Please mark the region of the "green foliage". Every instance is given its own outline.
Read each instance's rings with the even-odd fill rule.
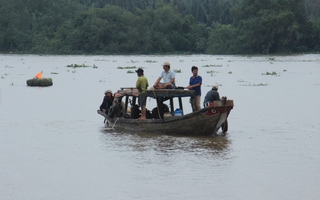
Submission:
[[[318,18],[313,18],[311,22],[310,21],[312,29],[312,30],[309,37],[306,41],[306,44],[311,47],[309,48],[312,49],[316,52],[320,52],[320,21],[320,17]]]
[[[195,1],[185,0],[124,0],[120,1],[112,0],[18,0],[0,0],[0,52],[32,53],[43,54],[159,54],[186,53],[233,54],[248,53],[252,54],[259,53],[285,53],[311,51],[320,51],[320,12],[319,1],[313,0],[202,0]]]
[[[206,50],[207,53],[214,54],[232,54],[239,53],[237,37],[237,32],[235,28],[231,25],[224,25],[216,24],[214,30],[210,33],[208,41],[208,47]]]
[[[302,0],[269,0],[263,1],[243,0],[239,6],[233,10],[235,18],[234,24],[238,34],[237,39],[242,45],[236,45],[245,53],[281,53],[296,52],[305,49],[304,44],[309,35],[310,27],[308,24],[306,14]]]
[[[50,44],[59,26],[68,19],[72,19],[76,11],[81,9],[81,4],[75,4],[75,0],[67,0],[69,1],[59,0],[52,1],[50,0],[17,0],[13,1],[7,0],[1,0],[0,9],[0,25],[1,29],[0,38],[0,51],[33,52],[33,49],[40,51],[46,51]]]

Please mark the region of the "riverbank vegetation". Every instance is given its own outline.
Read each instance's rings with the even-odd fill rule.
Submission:
[[[0,0],[0,53],[68,54],[172,54],[176,53],[241,54],[308,53],[320,51],[320,0],[200,0],[196,1],[184,0],[54,0]]]

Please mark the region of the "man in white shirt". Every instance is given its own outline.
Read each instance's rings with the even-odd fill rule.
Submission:
[[[171,70],[170,69],[170,63],[168,62],[164,62],[163,65],[162,64],[164,70],[156,81],[153,86],[154,89],[174,89],[176,88],[175,83],[175,73]],[[163,83],[159,82],[162,80],[160,79],[163,79]]]

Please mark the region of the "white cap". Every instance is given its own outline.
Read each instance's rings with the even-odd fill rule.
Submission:
[[[218,89],[218,85],[216,84],[215,83],[212,87],[212,89],[216,89],[217,90]]]
[[[170,63],[169,62],[165,62],[161,65],[164,66],[170,66]]]
[[[106,89],[105,94],[107,93],[111,93],[112,95],[112,91],[111,90],[107,90]]]

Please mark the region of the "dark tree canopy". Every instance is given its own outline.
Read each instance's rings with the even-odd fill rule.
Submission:
[[[178,0],[44,0],[0,0],[0,52],[30,53],[45,54],[153,54],[192,53],[227,54],[239,54],[248,53],[253,54],[315,52],[320,51],[320,0]]]

